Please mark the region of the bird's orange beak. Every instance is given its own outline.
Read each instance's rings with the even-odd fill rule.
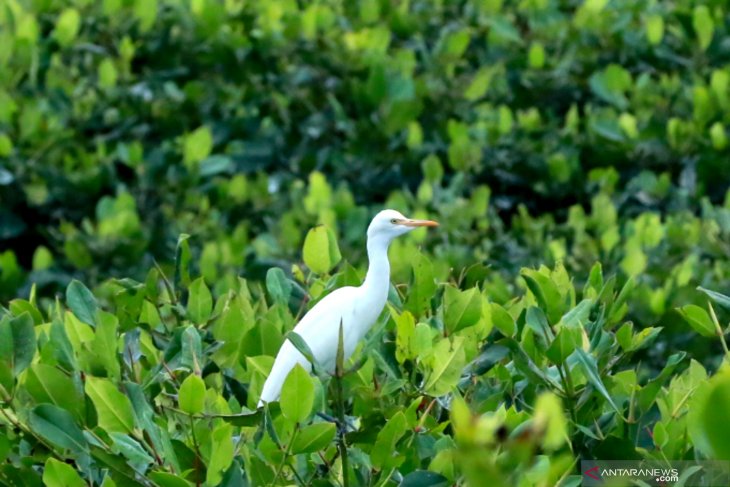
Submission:
[[[405,219],[407,220],[402,220],[399,224],[410,227],[438,227],[439,223],[435,221],[429,220],[425,220]]]

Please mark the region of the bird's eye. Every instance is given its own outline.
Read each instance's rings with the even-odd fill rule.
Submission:
[[[389,221],[393,224],[396,224],[397,223],[397,219],[394,218]]]

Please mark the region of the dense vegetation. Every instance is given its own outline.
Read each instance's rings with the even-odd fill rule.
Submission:
[[[725,125],[730,124],[730,17],[723,1],[654,2],[522,0],[413,1],[174,0],[0,0],[0,463],[0,483],[12,485],[343,485],[479,485],[488,477],[496,485],[579,485],[578,458],[730,459],[730,358],[725,337],[730,311],[730,153]],[[285,336],[305,310],[336,286],[359,283],[365,270],[364,231],[374,211],[386,207],[443,222],[436,233],[417,232],[395,242],[390,252],[394,282],[387,311],[341,377],[291,375],[282,409],[254,412],[262,383]],[[345,414],[348,465],[343,467],[338,428],[329,418]]]

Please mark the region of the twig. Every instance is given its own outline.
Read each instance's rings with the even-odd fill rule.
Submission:
[[[297,424],[294,431],[285,451],[284,456],[277,469],[277,471],[273,481],[272,480],[272,485],[275,485],[281,475],[283,469],[286,464],[291,451],[292,446],[294,442],[299,431],[299,424]]]
[[[188,415],[190,424],[191,432],[195,454],[194,465],[193,464],[196,477],[195,480],[197,487],[201,486],[200,478],[199,465],[200,456],[201,456],[195,430],[194,420],[192,415]]]
[[[712,304],[708,302],[708,305],[712,319],[715,325],[717,333],[719,337],[724,350],[727,357],[730,362],[730,351],[724,336],[724,333],[715,313]]]

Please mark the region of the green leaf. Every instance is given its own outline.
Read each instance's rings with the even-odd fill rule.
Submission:
[[[28,301],[20,299],[15,299],[10,302],[9,307],[12,314],[16,316],[19,316],[25,312],[29,313],[33,319],[33,322],[35,326],[42,324],[44,321],[43,317],[37,307]]]
[[[530,46],[528,54],[528,63],[530,67],[536,69],[540,69],[544,67],[545,61],[545,51],[544,47],[541,43],[537,42],[533,42]]]
[[[710,128],[710,136],[712,144],[715,149],[719,151],[723,150],[727,147],[728,139],[726,134],[726,130],[724,126],[721,122],[714,122]]]
[[[275,355],[280,347],[283,339],[278,328],[271,323],[259,323],[247,332],[241,342],[241,348],[240,352],[242,356]]]
[[[456,336],[452,340],[448,339],[443,339],[436,344],[432,350],[430,357],[426,361],[430,369],[427,378],[424,388],[425,392],[432,396],[441,396],[450,392],[457,384],[465,365],[466,360],[464,348],[464,337]]]
[[[372,448],[370,456],[373,466],[379,469],[396,467],[403,461],[404,457],[398,453],[396,446],[397,442],[405,433],[407,426],[407,420],[403,412],[399,411],[390,418],[378,434],[376,441]]]
[[[621,66],[617,64],[611,64],[604,70],[593,74],[589,80],[589,84],[593,92],[599,97],[619,109],[624,110],[628,109],[628,101],[625,94],[632,86],[632,79],[630,73]]]
[[[405,304],[405,309],[409,311],[415,316],[420,316],[430,309],[430,302],[434,295],[437,289],[434,277],[433,266],[429,259],[424,255],[419,253],[412,265],[412,280],[408,295]]]
[[[546,355],[551,362],[557,365],[561,364],[572,354],[576,347],[581,345],[582,341],[582,336],[580,328],[573,328],[563,327],[557,334],[547,350]]]
[[[134,429],[134,417],[131,403],[128,398],[117,389],[117,388],[110,380],[106,379],[87,376],[85,386],[86,393],[91,399],[97,412],[99,425],[108,432],[114,432],[131,433]]]
[[[180,409],[184,412],[191,415],[199,414],[203,411],[205,402],[205,385],[203,379],[194,374],[190,374],[183,382],[180,387],[178,394],[178,401]]]
[[[416,324],[413,316],[410,312],[406,311],[400,314],[393,308],[390,308],[390,315],[396,326],[396,358],[400,364],[406,360],[415,358],[418,355],[414,353],[412,344],[414,337]]]
[[[523,269],[521,274],[535,298],[539,306],[546,314],[550,324],[556,324],[562,315],[563,306],[562,297],[556,285],[550,278],[539,272],[531,269]]]
[[[314,387],[311,377],[307,372],[300,364],[296,364],[289,374],[284,382],[281,393],[280,404],[282,414],[291,421],[299,423],[303,422],[309,415],[312,410],[314,398]]]
[[[183,150],[184,164],[189,168],[195,168],[199,163],[210,155],[213,145],[213,140],[211,132],[207,126],[202,126],[184,137],[184,145]]]
[[[687,305],[678,309],[678,311],[692,328],[701,335],[707,337],[713,337],[717,336],[717,331],[714,324],[707,311],[700,307],[695,305]]]
[[[33,319],[28,312],[24,312],[19,316],[8,319],[6,318],[0,321],[0,367],[4,367],[8,370],[12,371],[13,376],[17,376],[30,365],[35,354],[36,346],[36,339]]]
[[[493,324],[505,337],[513,337],[516,332],[516,325],[514,320],[510,314],[500,305],[496,303],[490,303],[491,311],[491,315]]]
[[[77,318],[83,322],[93,326],[96,326],[96,314],[98,310],[98,304],[96,299],[88,288],[82,283],[73,279],[66,289],[66,301],[68,306]]]
[[[37,406],[30,412],[29,421],[30,428],[39,435],[60,448],[65,448],[78,454],[88,451],[88,444],[81,430],[74,421],[70,413],[53,405],[47,404],[42,404]]]
[[[608,313],[609,321],[613,323],[619,320],[625,313],[625,304],[634,288],[636,283],[634,277],[629,277],[622,288],[615,300],[611,305]]]
[[[158,4],[158,0],[134,0],[134,11],[135,15],[139,21],[139,25],[142,32],[148,31],[154,24],[157,16]]]
[[[57,460],[53,458],[47,458],[43,472],[43,482],[46,487],[85,487],[87,485],[72,466],[63,462]]]
[[[549,344],[552,336],[551,328],[543,311],[539,307],[531,306],[526,310],[525,319],[525,324],[533,331],[534,335],[539,336],[546,347]]]
[[[730,409],[730,375],[726,372],[717,375],[706,382],[702,383],[691,400],[688,417],[688,428],[694,444],[700,448],[711,457],[720,460],[730,460],[730,423],[727,419],[727,413]]]
[[[440,474],[434,472],[421,470],[417,470],[407,474],[403,479],[399,485],[399,487],[447,487],[452,484],[447,478]]]
[[[180,292],[181,287],[187,287],[191,283],[190,272],[191,254],[188,240],[191,237],[187,234],[181,234],[178,239],[176,249],[174,283],[174,288],[176,293]]]
[[[246,315],[248,314],[239,300],[234,300],[229,303],[228,307],[223,310],[220,318],[213,328],[213,334],[218,343],[223,345],[215,352],[214,359],[219,366],[224,367],[234,367],[239,361],[242,340],[245,336],[243,332],[244,325],[248,320]]]
[[[472,288],[466,291],[461,291],[455,287],[449,286],[445,288],[444,297],[444,323],[448,332],[452,333],[476,324],[481,317],[482,303],[482,297],[478,288]]]
[[[305,263],[310,270],[317,274],[326,274],[341,260],[341,256],[334,232],[324,225],[320,225],[313,228],[308,232],[304,242],[303,251],[303,258]]]
[[[560,321],[560,327],[578,328],[582,327],[589,319],[591,309],[593,306],[593,300],[589,299],[584,299],[573,308],[563,315]]]
[[[694,9],[693,13],[692,24],[698,39],[700,46],[703,51],[709,46],[712,40],[714,32],[714,22],[709,9],[706,5],[697,5]]]
[[[284,272],[281,268],[275,267],[268,270],[266,276],[266,286],[268,291],[274,302],[286,304],[288,301],[291,295],[293,287],[291,282],[286,276]]]
[[[232,463],[234,456],[233,428],[231,424],[224,423],[215,428],[210,438],[211,450],[211,456],[207,466],[206,477],[206,485],[220,485],[223,475]]]
[[[285,338],[290,341],[295,348],[312,364],[314,365],[316,364],[316,360],[313,353],[308,345],[300,335],[293,331],[287,333]]]
[[[576,348],[575,355],[582,366],[587,379],[604,397],[619,415],[621,415],[621,411],[615,403],[605,386],[600,376],[595,358],[591,355],[587,353],[581,348]]]
[[[443,165],[439,157],[434,154],[430,154],[421,163],[423,175],[428,182],[433,183],[439,183],[443,177],[444,172]]]
[[[72,413],[76,418],[80,419],[84,418],[82,413],[84,404],[83,397],[75,391],[76,389],[72,379],[56,368],[42,363],[36,363],[30,368],[26,374],[25,383],[26,389],[37,403],[52,403]]]
[[[113,60],[109,58],[104,58],[100,63],[97,70],[98,81],[100,86],[103,88],[112,88],[116,86],[117,80],[117,71],[115,66]]]
[[[213,307],[213,301],[212,296],[203,278],[201,277],[192,282],[189,289],[189,295],[187,305],[188,316],[195,324],[205,324],[209,319],[211,315]]]
[[[655,402],[658,393],[677,367],[686,356],[686,352],[679,352],[671,355],[668,359],[667,363],[660,373],[656,377],[652,379],[640,390],[638,403],[640,410],[645,412],[649,410]]]
[[[547,450],[555,450],[562,446],[567,440],[568,424],[560,399],[554,394],[549,392],[544,392],[538,398],[534,409],[533,422],[535,430],[544,432],[543,441],[543,447]]]
[[[331,442],[334,438],[336,431],[336,427],[334,423],[315,423],[301,429],[292,446],[292,454],[311,453],[325,449]]]
[[[651,15],[646,18],[645,24],[647,40],[653,45],[657,45],[661,43],[664,35],[664,21],[661,15]]]
[[[447,61],[454,61],[462,56],[469,44],[470,40],[470,30],[465,27],[458,30],[448,32],[441,40],[438,47],[439,53]]]
[[[707,295],[714,301],[721,306],[730,311],[730,297],[725,295],[702,287],[698,287],[697,289],[703,292]]]
[[[179,460],[174,450],[167,430],[159,427],[155,421],[157,416],[147,401],[141,385],[130,382],[124,382],[124,389],[131,402],[138,426],[142,428],[151,441],[153,446],[165,460],[166,465],[169,465],[175,471],[180,471],[180,467]]]
[[[201,371],[201,362],[203,354],[201,338],[198,329],[191,325],[186,327],[180,337],[181,346],[180,359],[180,366],[187,368],[197,373]]]
[[[257,411],[238,413],[240,414],[222,415],[212,415],[219,418],[230,423],[235,426],[244,427],[260,425],[263,414],[263,410],[257,410]],[[272,408],[272,405],[268,406]]]
[[[161,487],[192,487],[193,484],[182,478],[178,476],[165,472],[157,471],[148,473],[150,480],[151,480]]]
[[[61,46],[67,46],[71,44],[77,36],[81,23],[81,17],[77,9],[72,8],[64,9],[58,17],[55,28],[53,32],[53,36]]]
[[[128,464],[137,472],[145,472],[154,459],[145,451],[138,441],[125,434],[117,432],[112,432],[108,434],[112,439],[112,452],[118,455],[122,455],[126,459]]]
[[[483,97],[489,89],[492,79],[496,72],[495,68],[489,67],[483,67],[475,74],[464,93],[464,98],[469,101],[475,101]]]

